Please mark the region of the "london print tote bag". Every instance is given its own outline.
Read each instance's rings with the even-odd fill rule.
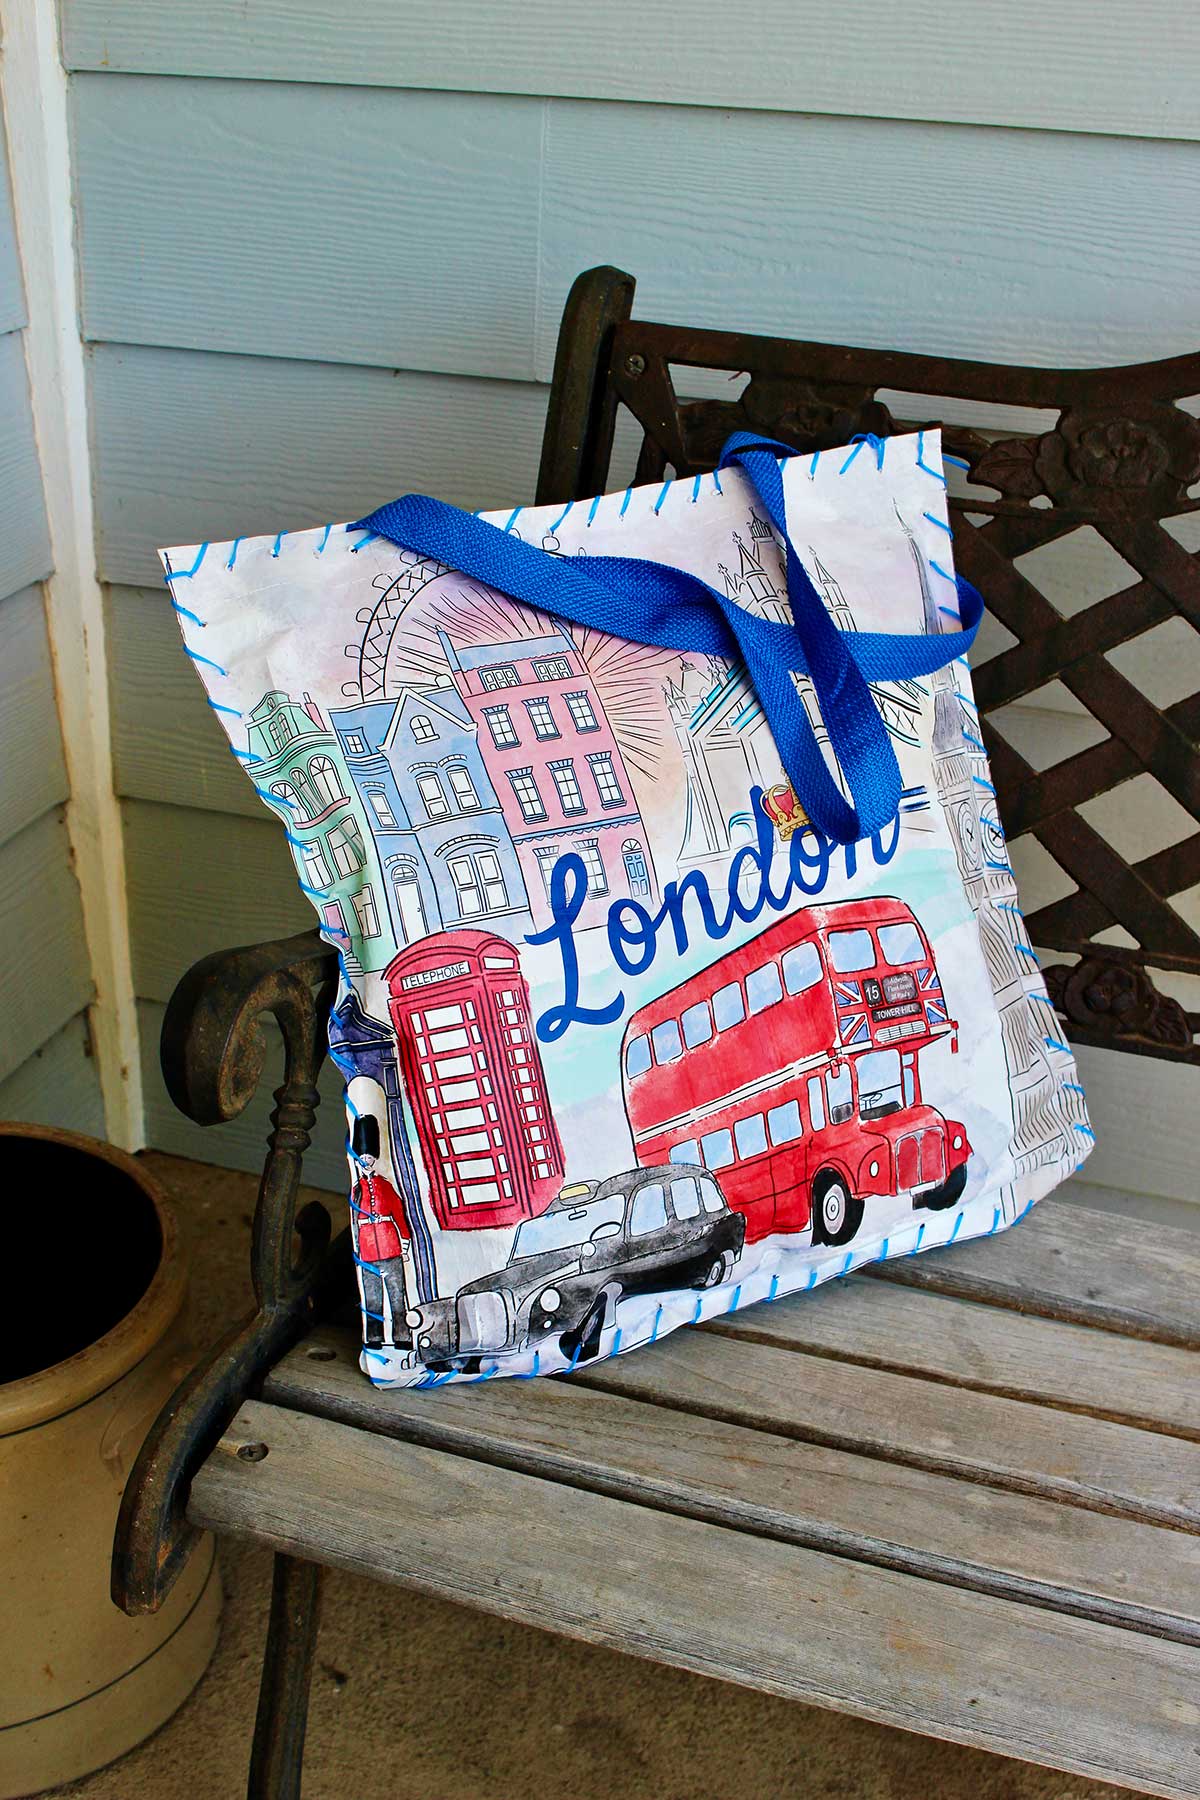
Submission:
[[[972,702],[968,654],[980,598],[954,576],[939,435],[933,431],[799,457],[753,438],[732,438],[715,473],[560,505],[473,516],[413,495],[354,524],[169,549],[162,558],[187,649],[247,776],[280,825],[341,974],[329,1050],[346,1083],[350,1204],[367,1373],[382,1386],[548,1373],[651,1342],[677,1326],[816,1285],[857,1265],[1002,1230],[1080,1165],[1092,1141],[1080,1085],[1028,941]]]

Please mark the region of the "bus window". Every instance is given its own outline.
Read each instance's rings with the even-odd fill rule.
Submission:
[[[649,1039],[643,1034],[631,1040],[626,1051],[626,1073],[629,1078],[635,1078],[645,1073],[650,1066],[651,1058]]]
[[[720,1213],[726,1210],[724,1199],[718,1184],[710,1177],[701,1180],[701,1194],[704,1208],[707,1213],[714,1214]]]
[[[828,944],[833,967],[838,973],[853,973],[873,967],[876,961],[875,947],[870,931],[864,928],[850,930],[834,931],[829,934]]]
[[[679,1163],[697,1165],[701,1164],[701,1158],[699,1146],[696,1140],[686,1140],[672,1147],[669,1152],[668,1160],[672,1163]]]
[[[852,1080],[850,1066],[844,1064],[839,1074],[835,1076],[831,1069],[826,1074],[826,1084],[830,1122],[835,1125],[846,1123],[853,1115]]]
[[[903,1083],[904,1103],[906,1107],[911,1107],[916,1103],[915,1096],[916,1088],[913,1057],[910,1053],[903,1060]]]
[[[880,946],[885,960],[891,966],[907,965],[927,960],[927,955],[916,927],[912,920],[881,926],[878,932]]]
[[[811,941],[791,947],[782,957],[782,969],[787,993],[794,996],[818,984],[822,978],[822,965],[817,945]]]
[[[651,1036],[655,1062],[661,1065],[676,1060],[683,1054],[678,1022],[674,1019],[667,1019],[652,1029]]]
[[[721,1032],[742,1021],[745,1016],[745,1012],[741,987],[737,981],[718,990],[713,997],[713,1011],[717,1031]]]
[[[729,1166],[735,1160],[731,1132],[727,1129],[720,1129],[704,1136],[701,1140],[701,1148],[704,1166],[709,1169],[718,1169]]]
[[[701,1001],[684,1011],[681,1021],[684,1043],[689,1050],[710,1039],[713,1033],[713,1024],[708,1002]]]
[[[766,1150],[766,1132],[763,1114],[754,1114],[738,1120],[735,1124],[734,1130],[738,1156],[743,1160]]]
[[[798,1102],[793,1099],[769,1111],[767,1117],[771,1145],[778,1146],[797,1140],[803,1134]]]
[[[695,1217],[700,1213],[701,1207],[699,1184],[696,1178],[692,1176],[675,1177],[670,1184],[672,1205],[677,1219],[684,1220]]]
[[[635,1192],[630,1212],[629,1233],[631,1237],[646,1235],[653,1231],[665,1228],[667,1221],[664,1186],[656,1183],[644,1185]]]
[[[811,1128],[815,1131],[823,1129],[826,1124],[823,1093],[819,1076],[813,1076],[808,1080],[807,1087],[808,1104]]]
[[[776,962],[772,961],[748,973],[746,977],[746,997],[749,1013],[754,1015],[782,1000],[782,989],[779,968]]]
[[[856,1061],[858,1084],[860,1117],[866,1120],[877,1119],[902,1110],[901,1064],[899,1050],[892,1049],[863,1054]]]

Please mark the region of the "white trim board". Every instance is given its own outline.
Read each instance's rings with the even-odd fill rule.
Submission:
[[[56,0],[0,0],[1,77],[9,143],[14,207],[30,317],[25,344],[55,570],[45,584],[47,618],[70,791],[66,822],[82,898],[85,936],[96,991],[90,1021],[108,1137],[124,1149],[144,1145],[142,1084],[132,979],[121,819],[112,784],[109,707],[102,593],[96,575],[84,357],[77,314],[72,175],[67,103],[67,78],[59,57]]]

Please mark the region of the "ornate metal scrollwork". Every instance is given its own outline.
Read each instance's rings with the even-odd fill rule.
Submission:
[[[1148,1048],[1168,1047],[1189,1051],[1193,1046],[1193,1028],[1189,1016],[1177,1001],[1158,992],[1145,970],[1132,958],[1119,953],[1097,951],[1083,956],[1075,965],[1055,964],[1043,970],[1049,996],[1059,1011],[1094,1042],[1108,1042],[1114,1047],[1139,1041]]]

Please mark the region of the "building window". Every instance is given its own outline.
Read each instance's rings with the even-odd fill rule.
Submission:
[[[625,797],[615,774],[611,752],[589,754],[588,759],[602,807],[614,807],[625,804]]]
[[[461,855],[448,860],[448,867],[458,900],[460,917],[465,919],[507,909],[508,903],[507,892],[498,858],[493,852],[485,852]]]
[[[272,784],[269,791],[276,800],[291,813],[297,804],[292,791],[287,783],[280,781]]]
[[[378,917],[372,888],[366,885],[359,893],[352,896],[354,906],[358,919],[360,934],[363,938],[375,937],[380,935]]]
[[[346,876],[354,874],[366,864],[361,835],[357,825],[353,820],[347,820],[326,834],[326,844],[332,856],[335,867],[339,875]]]
[[[299,774],[293,774],[290,778],[289,785],[294,798],[295,809],[297,818],[307,820],[314,815],[309,801],[309,797]]]
[[[397,821],[387,797],[383,791],[375,789],[367,789],[367,798],[378,824],[385,828],[391,829],[397,827]]]
[[[636,896],[650,894],[649,868],[643,846],[636,840],[625,840],[622,846],[622,853],[626,876],[631,895]]]
[[[577,692],[564,696],[573,722],[578,732],[593,731],[599,729],[599,724],[589,696],[586,692]]]
[[[566,656],[535,660],[532,665],[534,676],[538,681],[550,681],[570,679],[574,672]]]
[[[481,810],[481,803],[468,770],[461,766],[452,766],[446,771],[449,783],[461,812]]]
[[[292,740],[293,734],[289,721],[285,715],[277,712],[272,715],[269,721],[269,729],[272,740],[277,748],[282,749]]]
[[[515,667],[510,664],[501,664],[479,670],[481,683],[485,693],[519,685]]]
[[[437,775],[431,771],[417,775],[417,786],[423,800],[428,817],[432,819],[446,817],[449,813],[450,809]]]
[[[346,799],[335,765],[329,757],[325,756],[313,757],[308,766],[309,776],[318,794],[326,805],[331,805]]]
[[[367,754],[367,745],[361,734],[354,732],[348,732],[342,735],[344,746],[347,753],[356,755]]]
[[[547,814],[531,768],[508,771],[508,778],[512,786],[524,820],[530,822],[547,819]]]
[[[412,734],[415,740],[419,742],[426,742],[434,740],[438,735],[429,717],[422,715],[414,715],[410,721]]]
[[[501,749],[517,746],[520,740],[512,721],[509,709],[506,704],[484,708],[484,716],[495,747]]]
[[[575,847],[587,870],[589,894],[593,896],[605,895],[609,890],[606,873],[600,852],[598,839],[580,841]]]
[[[542,740],[555,738],[560,735],[548,700],[544,696],[524,701],[533,727],[535,738]]]
[[[329,885],[331,878],[330,871],[319,844],[315,842],[303,845],[302,852],[306,881],[311,888],[322,889]]]
[[[549,763],[550,768],[564,815],[579,815],[587,810],[571,759]]]
[[[550,889],[554,866],[558,859],[561,850],[556,846],[546,846],[536,848],[535,855],[545,891],[546,899],[550,899]]]

